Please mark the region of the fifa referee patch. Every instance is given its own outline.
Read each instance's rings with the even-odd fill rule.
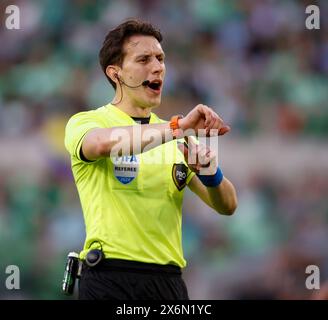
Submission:
[[[114,165],[114,174],[117,179],[123,184],[127,184],[131,182],[135,177],[137,177],[139,169],[139,163],[137,157],[134,155],[130,156],[116,157],[111,158],[112,161]]]
[[[187,178],[188,168],[184,163],[180,163],[178,164],[174,164],[172,168],[172,177],[175,184],[179,191],[181,191],[186,185]]]

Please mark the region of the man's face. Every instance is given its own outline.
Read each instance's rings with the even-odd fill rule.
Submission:
[[[146,80],[150,81],[150,86],[141,86],[137,88],[130,88],[122,84],[123,95],[125,99],[128,98],[132,104],[145,108],[149,107],[153,108],[159,106],[161,99],[162,90],[165,74],[164,53],[160,44],[157,39],[151,36],[135,35],[129,38],[125,43],[123,47],[125,54],[120,73],[121,78],[128,86],[137,86]]]

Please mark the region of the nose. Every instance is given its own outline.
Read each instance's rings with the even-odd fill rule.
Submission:
[[[153,58],[152,69],[152,73],[155,74],[160,74],[164,71],[165,67],[164,63],[161,63],[156,57],[154,60]]]

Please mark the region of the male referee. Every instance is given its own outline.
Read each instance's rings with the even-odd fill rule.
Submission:
[[[169,122],[159,119],[151,110],[160,105],[165,72],[164,53],[161,46],[162,35],[153,25],[133,19],[121,24],[107,34],[99,54],[101,67],[116,92],[112,102],[95,110],[75,114],[67,123],[65,135],[65,145],[71,157],[72,170],[82,206],[86,229],[86,240],[79,258],[84,261],[79,286],[79,299],[118,299],[122,300],[137,299],[189,299],[187,289],[180,272],[186,265],[182,250],[181,232],[183,195],[186,185],[207,204],[221,214],[232,215],[237,205],[236,192],[231,182],[224,176],[218,165],[215,153],[208,148],[190,141],[189,146],[178,143],[182,139],[201,129],[208,135],[222,135],[231,130],[213,110],[200,103],[185,116],[173,116]],[[154,132],[160,137],[149,139]],[[174,155],[173,160],[167,161],[168,155]],[[136,134],[136,128],[140,129],[140,136]]]

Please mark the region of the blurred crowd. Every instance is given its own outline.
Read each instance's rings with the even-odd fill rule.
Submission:
[[[103,74],[98,61],[98,53],[106,33],[128,17],[137,17],[153,22],[163,32],[167,73],[161,107],[155,112],[165,120],[177,113],[186,114],[195,104],[204,103],[215,109],[232,128],[231,134],[220,141],[220,160],[223,171],[236,185],[240,205],[232,217],[219,216],[188,191],[184,203],[183,244],[188,265],[183,274],[193,299],[312,299],[318,292],[305,288],[307,265],[318,265],[322,287],[328,278],[328,203],[326,199],[328,187],[328,31],[328,1],[218,0],[141,0],[137,1],[47,0],[3,0],[0,4],[0,234],[0,298],[37,299],[63,299],[60,290],[67,252],[82,249],[85,232],[80,204],[71,173],[69,157],[63,145],[65,123],[74,113],[95,108],[110,102],[114,92]],[[3,285],[6,265],[19,265],[21,272],[21,289],[9,291]],[[5,7],[10,4],[16,4],[20,10],[20,30],[6,30],[3,22],[6,18]],[[320,7],[320,30],[307,30],[305,26],[305,7],[314,3]]]

